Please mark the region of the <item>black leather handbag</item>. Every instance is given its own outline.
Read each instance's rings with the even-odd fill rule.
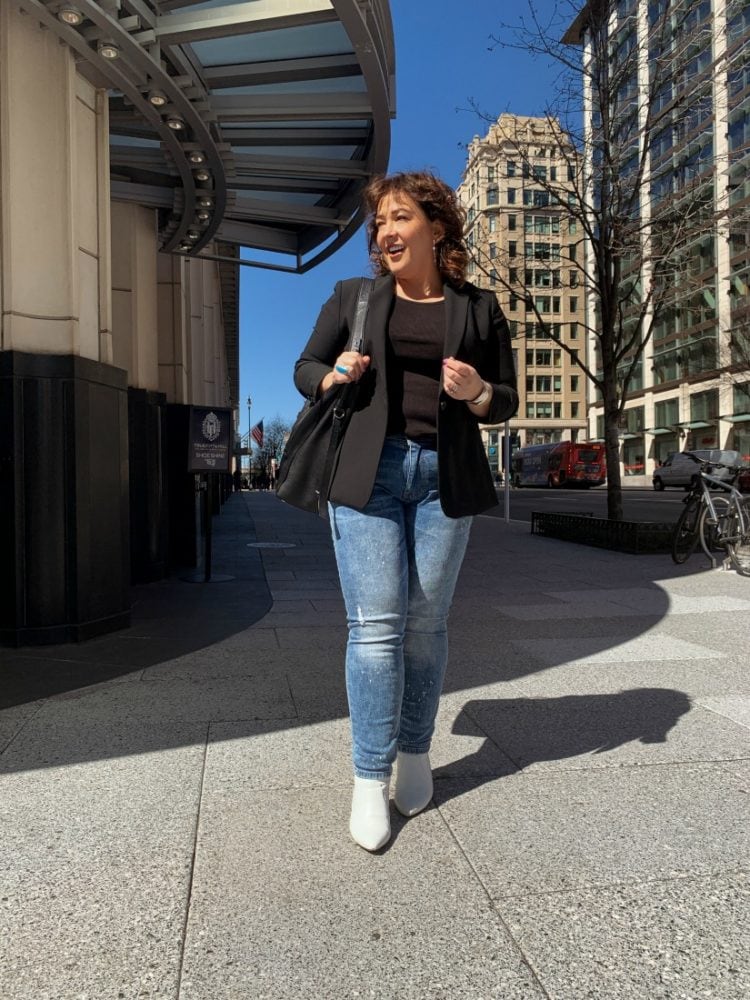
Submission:
[[[279,498],[293,506],[326,517],[327,504],[342,440],[356,403],[359,391],[359,383],[348,383],[333,386],[318,399],[305,404],[296,419],[284,448],[276,480],[276,493]],[[364,323],[373,279],[363,278],[360,285],[352,331],[346,350],[362,353]]]

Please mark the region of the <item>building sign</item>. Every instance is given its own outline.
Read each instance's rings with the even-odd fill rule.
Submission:
[[[225,473],[231,471],[231,443],[233,439],[231,410],[227,408],[191,406],[189,441],[188,472],[216,472]]]

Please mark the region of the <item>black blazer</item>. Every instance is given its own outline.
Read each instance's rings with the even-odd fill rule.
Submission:
[[[331,500],[361,510],[367,503],[372,491],[386,430],[388,400],[385,374],[387,327],[395,292],[391,275],[375,279],[364,329],[364,353],[371,356],[370,366],[361,381],[358,403],[344,438],[332,486]],[[460,289],[444,285],[446,324],[444,357],[452,356],[473,366],[492,387],[490,410],[483,423],[497,424],[511,417],[517,411],[518,399],[509,329],[494,293],[466,284]],[[440,500],[443,511],[450,517],[473,515],[496,505],[497,501],[492,477],[479,430],[479,422],[464,401],[455,400],[440,387],[437,420],[437,442]],[[323,306],[310,339],[295,366],[294,382],[302,394],[314,400],[320,383],[347,344],[354,315],[360,279],[338,282],[330,299]]]

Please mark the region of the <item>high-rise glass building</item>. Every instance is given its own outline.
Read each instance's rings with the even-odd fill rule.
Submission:
[[[629,58],[634,69],[629,79],[623,78],[613,102],[631,95],[634,111],[648,126],[633,130],[646,161],[637,205],[643,241],[655,238],[651,221],[672,211],[677,227],[683,214],[691,210],[696,220],[677,247],[670,250],[670,275],[662,309],[654,314],[652,333],[631,381],[620,433],[623,474],[633,483],[649,483],[654,467],[671,452],[695,448],[735,448],[750,464],[750,299],[748,295],[750,244],[750,4],[747,0],[621,0],[584,5],[563,41],[582,46],[584,64],[593,57],[592,33],[603,9],[608,12],[606,50],[612,76]],[[601,98],[584,75],[585,127],[594,149],[602,118]],[[604,437],[603,403],[594,396],[589,405],[590,437]],[[590,357],[596,366],[596,304],[589,294],[586,305]],[[653,247],[644,246],[643,260],[654,259]],[[649,282],[647,264],[638,279]]]

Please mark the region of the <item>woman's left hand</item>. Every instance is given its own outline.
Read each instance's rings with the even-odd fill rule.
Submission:
[[[475,399],[480,395],[484,387],[484,383],[475,368],[468,364],[450,357],[443,360],[443,385],[446,392],[453,398],[457,400],[468,401]]]

